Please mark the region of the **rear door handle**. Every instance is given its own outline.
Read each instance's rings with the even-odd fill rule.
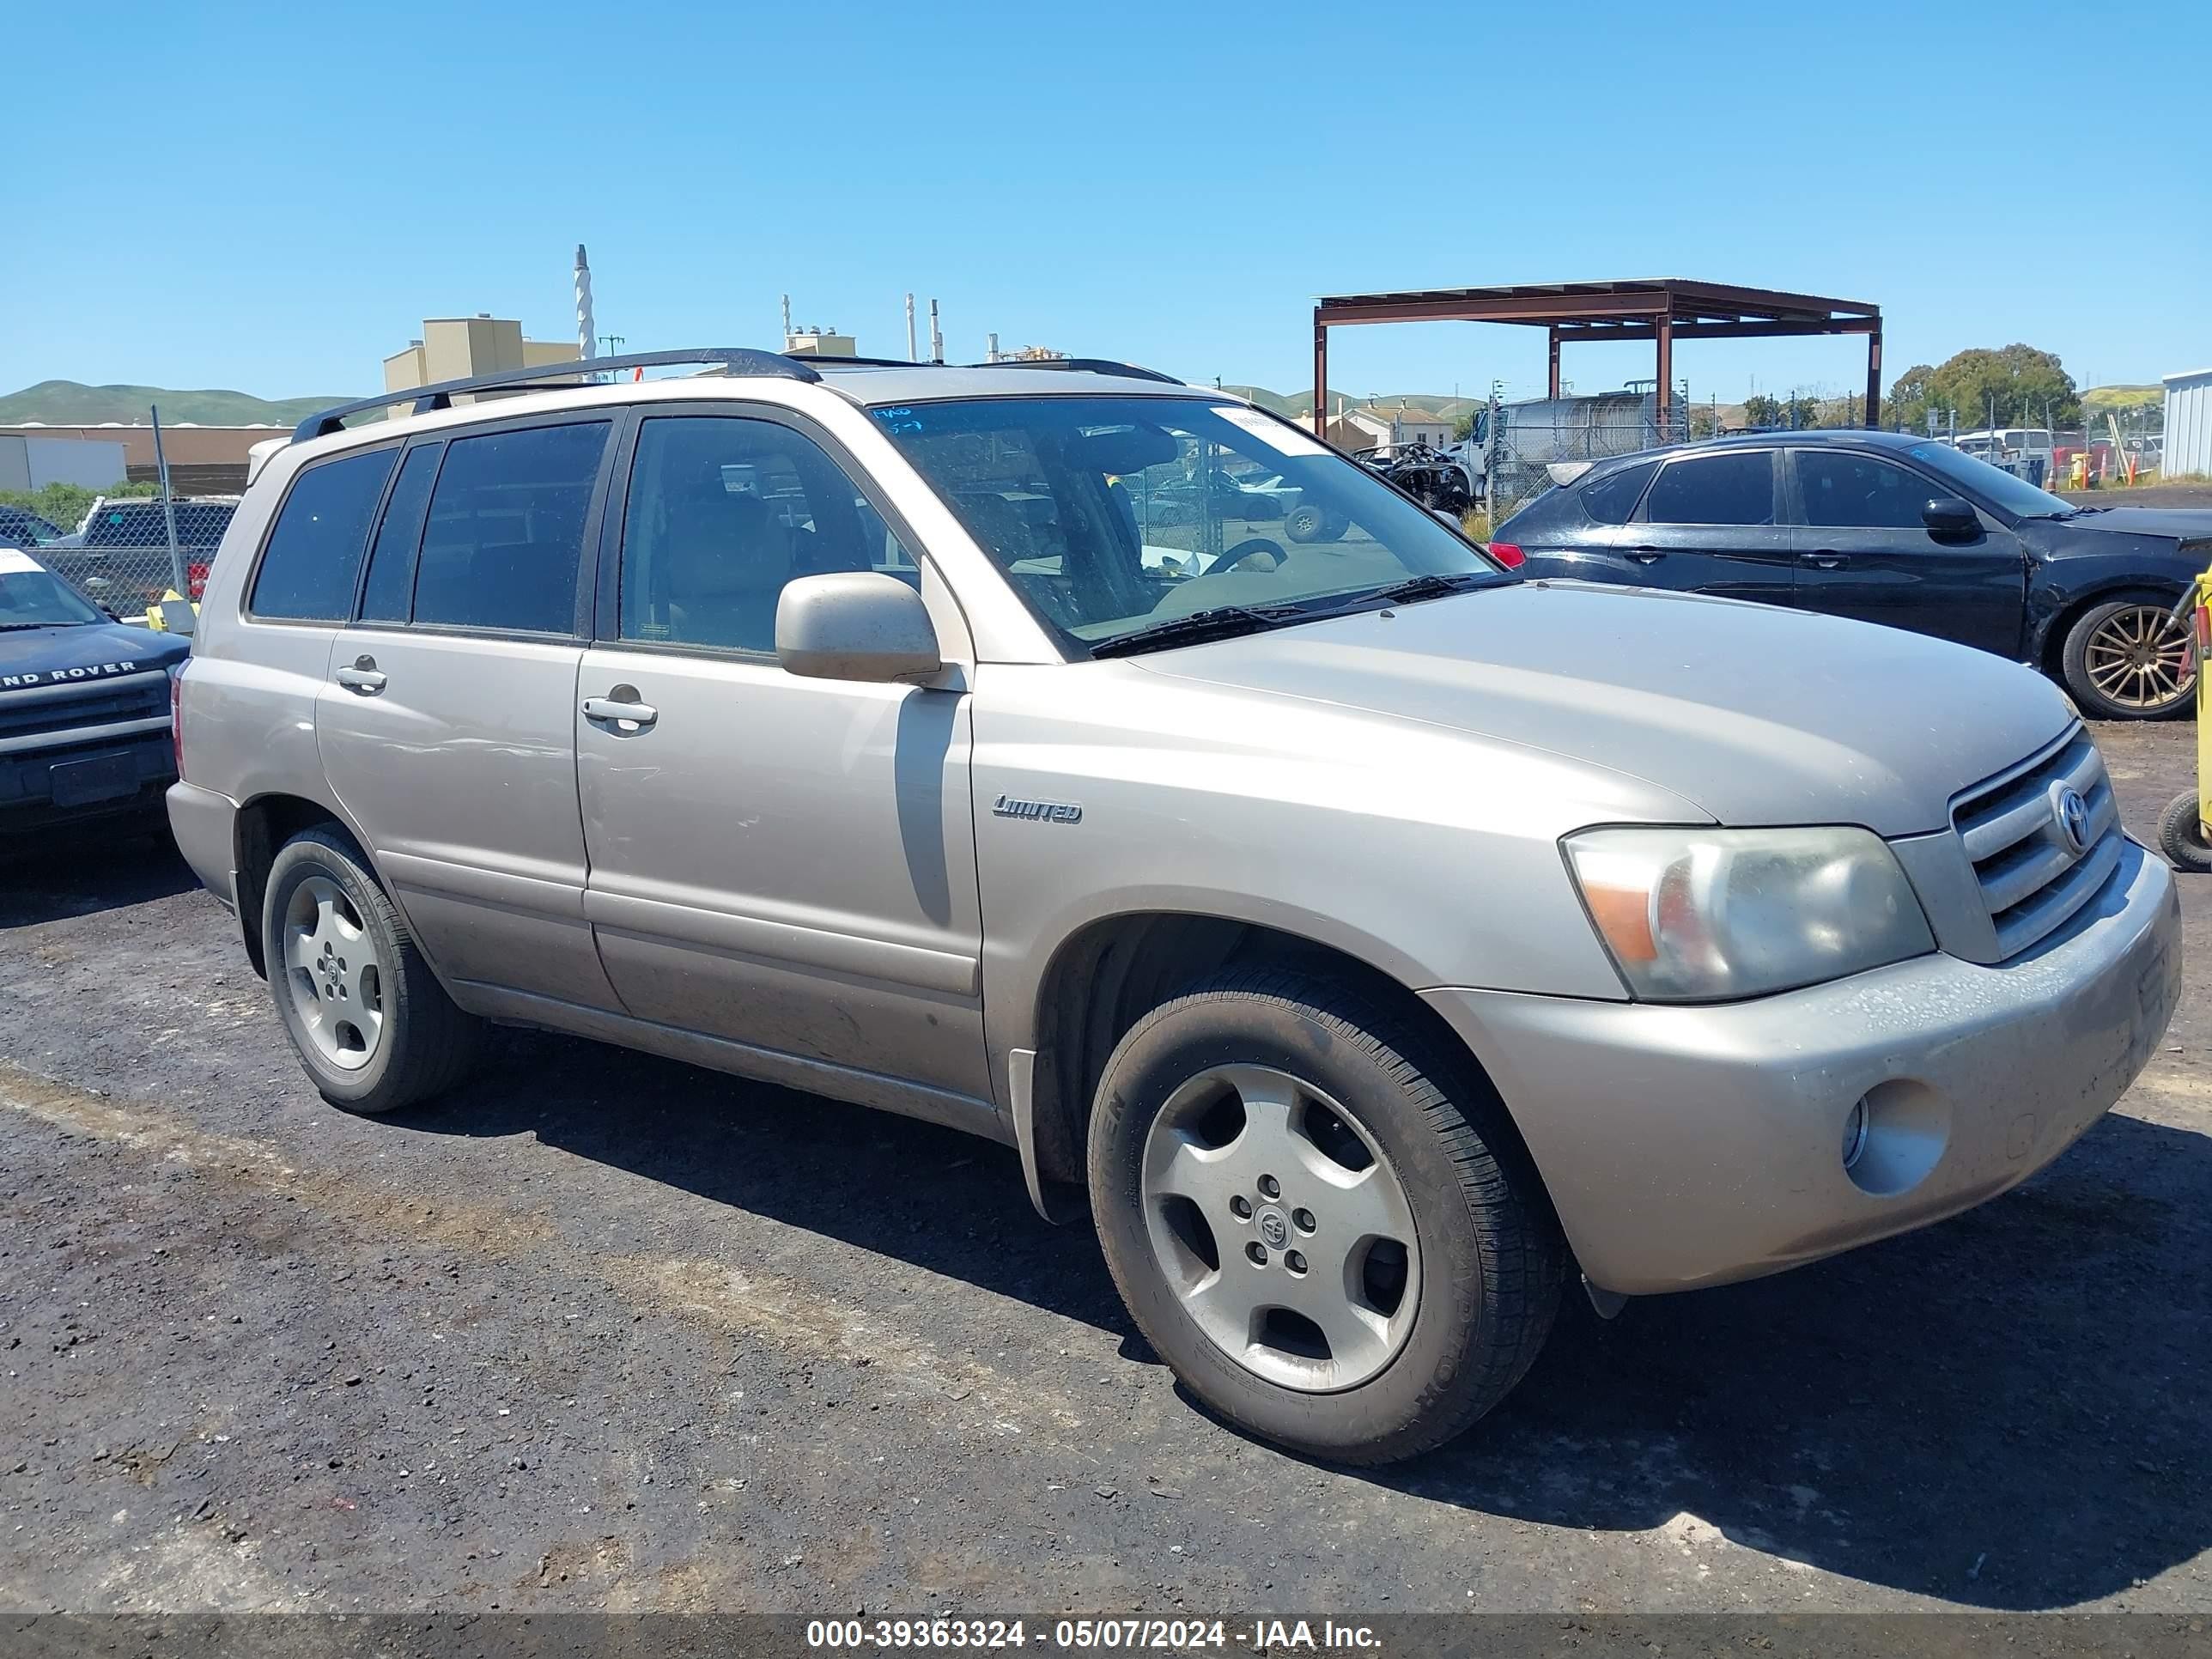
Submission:
[[[658,720],[658,708],[635,700],[635,691],[629,700],[611,696],[589,697],[583,701],[580,710],[588,720],[629,726],[639,729],[650,727]]]
[[[363,696],[374,696],[380,692],[387,684],[386,676],[378,670],[373,657],[362,654],[353,665],[338,668],[333,676],[337,683]]]
[[[1630,559],[1642,564],[1652,564],[1666,556],[1666,550],[1646,545],[1628,550],[1627,556]]]
[[[1801,555],[1805,561],[1821,568],[1837,568],[1847,563],[1847,556],[1833,550],[1814,550]]]

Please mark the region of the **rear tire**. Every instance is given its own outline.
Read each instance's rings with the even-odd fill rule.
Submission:
[[[2212,839],[2208,839],[2201,817],[2199,793],[2194,788],[2173,798],[2161,813],[2158,827],[2158,841],[2160,849],[2177,870],[2199,873],[2212,872]]]
[[[1497,1404],[1528,1371],[1550,1332],[1565,1277],[1565,1248],[1534,1174],[1519,1171],[1498,1103],[1470,1067],[1364,998],[1288,969],[1231,968],[1147,1014],[1121,1039],[1102,1075],[1088,1139],[1093,1216],[1112,1275],[1140,1332],[1202,1405],[1237,1427],[1294,1451],[1344,1464],[1378,1464],[1416,1455],[1455,1437]]]
[[[1284,520],[1285,533],[1292,542],[1310,543],[1322,538],[1327,521],[1324,513],[1318,506],[1302,504],[1287,513]]]
[[[323,1098],[350,1112],[373,1115],[392,1112],[449,1089],[465,1078],[477,1056],[483,1028],[452,1002],[357,849],[334,826],[319,826],[295,836],[277,852],[266,882],[262,929],[269,983],[289,1038]]]

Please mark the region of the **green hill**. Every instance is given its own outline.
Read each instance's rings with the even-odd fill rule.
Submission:
[[[2161,385],[2113,385],[2085,389],[2080,396],[2086,409],[2095,410],[2130,408],[2163,403],[2164,389]]]
[[[126,385],[90,386],[53,379],[0,398],[0,424],[40,422],[51,425],[143,424],[150,404],[159,406],[164,424],[237,425],[265,424],[289,428],[313,413],[349,399],[346,394],[269,400],[228,389],[178,390]]]

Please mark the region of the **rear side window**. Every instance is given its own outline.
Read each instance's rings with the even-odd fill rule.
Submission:
[[[361,613],[363,622],[407,622],[414,580],[416,553],[421,543],[432,483],[442,447],[433,444],[411,449],[402,464],[372,547]]]
[[[567,635],[574,631],[579,562],[585,525],[611,425],[599,422],[520,429],[455,439],[449,443],[432,494],[418,562],[412,614],[415,623]]]
[[[1735,453],[1688,458],[1667,464],[1650,489],[1643,515],[1650,523],[1710,526],[1767,526],[1775,523],[1772,457],[1771,450],[1748,450]]]
[[[349,611],[372,520],[398,452],[386,448],[349,455],[304,469],[293,483],[270,532],[248,603],[249,611],[258,618],[342,622]]]
[[[1625,468],[1583,488],[1579,495],[1584,512],[1595,522],[1616,526],[1626,523],[1659,465],[1656,460]]]

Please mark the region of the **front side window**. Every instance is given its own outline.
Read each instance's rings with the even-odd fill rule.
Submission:
[[[1775,521],[1771,450],[1748,449],[1732,453],[1690,457],[1667,464],[1652,486],[1644,505],[1643,518],[1652,524],[1739,526],[1771,526]]]
[[[918,565],[842,467],[807,437],[777,422],[739,416],[651,417],[641,424],[624,516],[619,611],[622,639],[770,653],[774,651],[775,613],[783,586],[801,576],[845,571],[878,571],[919,586]]]
[[[247,609],[264,619],[338,622],[349,614],[372,520],[398,453],[388,447],[347,455],[305,468],[292,483],[271,529],[251,592]]]
[[[418,562],[412,614],[415,623],[567,635],[574,629],[578,574],[584,530],[611,425],[596,422],[517,429],[457,438],[448,443],[430,500]]]
[[[1801,450],[1796,454],[1797,474],[1807,525],[1826,527],[1922,529],[1923,508],[1937,488],[1922,477],[1871,456],[1844,451]]]
[[[876,419],[1003,572],[1032,611],[1075,648],[1110,653],[1170,622],[1230,610],[1254,626],[1285,625],[1377,595],[1414,577],[1444,577],[1414,599],[1511,579],[1427,512],[1307,434],[1248,408],[1190,398],[1015,397],[877,408]]]

